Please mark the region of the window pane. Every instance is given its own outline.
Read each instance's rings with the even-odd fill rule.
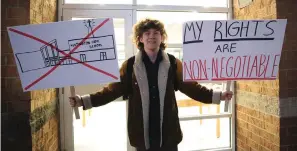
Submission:
[[[133,0],[65,0],[65,3],[68,4],[132,4]]]
[[[225,101],[220,101],[222,102],[218,105],[214,104],[206,104],[199,102],[204,100],[199,100],[197,101],[192,99],[185,94],[179,91],[178,91],[174,94],[176,94],[176,98],[179,111],[179,117],[190,117],[194,116],[205,115],[216,114],[225,113],[224,111]],[[203,86],[204,86],[209,89],[213,89],[215,91],[222,91],[223,89],[223,83],[218,83],[220,82],[216,83],[199,83]]]
[[[213,7],[227,7],[227,0],[137,0],[137,4],[154,5],[169,5],[186,6],[196,6]]]
[[[167,42],[170,44],[182,44],[182,26],[185,21],[196,20],[226,20],[227,18],[227,13],[204,13],[184,12],[160,12],[142,11],[138,11],[137,14],[137,20],[140,20],[148,17],[151,18],[160,20],[164,23],[168,36]]]
[[[197,120],[185,121],[181,121],[181,127],[183,134],[183,138],[182,142],[178,145],[179,151],[199,150],[221,148],[226,147],[230,147],[230,118],[219,118],[217,119],[211,119]]]
[[[181,49],[182,48],[166,48],[166,52],[174,56],[182,61],[183,53]]]

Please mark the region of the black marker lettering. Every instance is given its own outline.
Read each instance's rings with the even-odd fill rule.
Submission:
[[[199,27],[199,24],[196,22],[197,29],[198,27],[199,33],[198,40],[200,40],[200,38],[202,30],[203,24],[203,20],[200,25]]]
[[[232,53],[237,51],[232,51],[233,48],[237,48],[236,47],[232,45],[236,45],[236,43],[231,43],[230,52]]]
[[[256,36],[257,32],[258,23],[260,22],[264,22],[262,21],[254,21],[252,22],[256,22],[255,31],[254,32],[254,36]]]
[[[239,32],[239,27],[238,26],[231,28],[233,29],[237,30],[236,31],[236,34],[232,35],[230,32],[230,28],[232,27],[233,24],[238,23],[240,22],[236,21],[232,23],[231,24],[228,28],[228,35],[231,36],[236,36]],[[227,37],[227,36],[226,35],[226,37]]]
[[[248,36],[249,22],[248,20],[247,23],[247,24],[244,28],[244,22],[241,23],[241,26],[240,37],[242,37],[242,32],[245,27],[246,31],[246,38]]]
[[[188,23],[186,23],[184,33],[184,43],[186,41],[186,37],[187,31],[189,31],[190,32],[192,28],[194,36],[194,37],[193,41],[194,40],[196,39],[196,35],[193,22],[192,22],[190,26],[189,27]],[[191,40],[190,39],[190,41],[191,41]],[[188,30],[187,30],[187,29],[188,29]]]
[[[222,39],[222,34],[220,30],[219,29],[221,28],[222,24],[220,21],[216,21],[215,26],[214,39]],[[217,32],[220,34],[220,38],[216,38]],[[216,23],[219,23],[219,27],[217,27],[218,24]]]
[[[271,20],[273,21],[269,21],[266,25],[266,27],[270,29],[271,31],[271,33],[269,34],[263,34],[264,36],[268,36],[273,34],[274,32],[275,31],[271,28],[267,26],[272,22],[278,22],[275,20]]]
[[[229,52],[228,45],[229,44],[224,44],[223,47],[223,51],[224,53],[227,48],[227,52]]]
[[[216,50],[215,53],[219,50],[221,52],[222,52],[220,46],[221,45],[218,45]]]

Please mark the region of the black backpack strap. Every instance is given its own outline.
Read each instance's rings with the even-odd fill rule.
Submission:
[[[131,57],[130,57],[127,62],[127,68],[125,78],[127,84],[127,88],[125,88],[123,98],[124,100],[128,99],[129,94],[132,93],[132,79],[133,67],[135,59],[135,56]]]
[[[176,92],[178,89],[178,84],[176,74],[177,67],[176,58],[172,55],[167,53],[169,58],[173,73],[175,74],[173,74],[174,78],[173,76],[174,82],[174,88]]]

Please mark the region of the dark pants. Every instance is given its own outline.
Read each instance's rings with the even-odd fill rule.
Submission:
[[[176,145],[175,147],[171,147],[167,148],[169,147],[163,148],[165,147],[159,148],[154,148],[147,150],[136,149],[138,150],[136,151],[178,151],[178,147]]]

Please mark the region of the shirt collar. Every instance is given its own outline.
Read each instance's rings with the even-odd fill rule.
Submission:
[[[163,58],[162,54],[162,50],[160,49],[158,52],[156,60],[155,64],[156,63],[157,63],[161,62]],[[143,56],[142,54],[142,60],[145,62],[150,62],[151,64],[151,62],[147,54],[143,49],[142,52]]]

